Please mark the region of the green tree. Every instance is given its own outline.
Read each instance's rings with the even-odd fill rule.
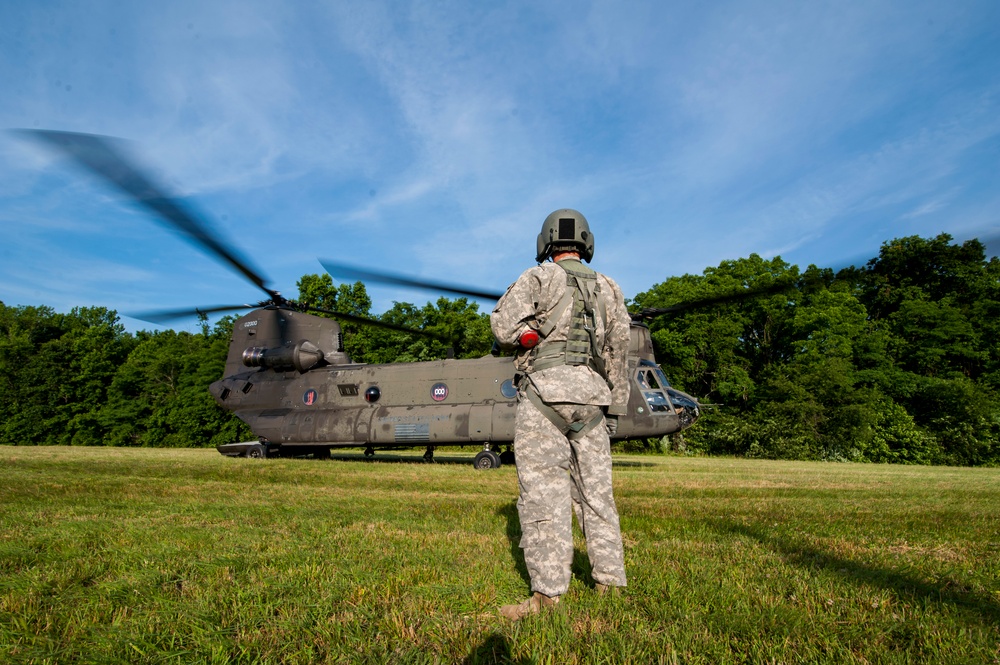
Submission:
[[[104,433],[95,414],[106,398],[107,389],[119,364],[123,362],[134,342],[119,323],[115,312],[102,308],[75,308],[68,314],[57,314],[50,309],[29,307],[11,308],[3,307],[0,317],[0,365],[6,386],[0,403],[3,413],[0,431],[3,441],[16,444],[65,444],[86,445],[101,444]]]
[[[359,282],[334,285],[330,274],[304,274],[296,284],[299,292],[298,301],[308,306],[365,318],[375,318],[370,314],[371,300],[363,283]],[[379,344],[378,335],[373,333],[370,326],[339,320],[344,340],[345,349],[354,362],[371,363],[376,355]],[[311,312],[319,316],[336,319],[336,315],[327,313]]]
[[[707,268],[702,276],[687,275],[670,279],[635,297],[635,305],[641,308],[664,308],[693,302],[710,304],[656,317],[650,325],[656,356],[676,385],[706,400],[743,408],[749,404],[755,388],[756,377],[770,365],[784,360],[788,352],[785,336],[794,302],[785,291],[798,277],[798,269],[777,258],[767,261],[755,254],[746,259],[722,262],[717,268]],[[757,293],[757,298],[737,299],[736,294]]]
[[[153,333],[140,333],[137,345],[116,372],[108,399],[99,416],[107,431],[109,445],[136,445],[162,447],[183,447],[213,445],[251,438],[249,429],[234,416],[217,405],[207,390],[208,385],[222,376],[233,320],[231,316],[220,321],[214,329],[195,334],[170,330]]]
[[[997,396],[1000,361],[1000,321],[1000,262],[995,258],[986,260],[984,247],[977,239],[952,245],[950,235],[942,234],[929,240],[913,236],[884,243],[878,256],[863,269],[847,275],[880,326],[892,367],[881,372],[883,390],[905,409],[922,431],[933,437],[935,461],[956,464],[1000,464],[998,437],[1000,426],[1000,401]]]
[[[434,304],[428,303],[421,308],[409,303],[395,302],[391,308],[381,315],[380,320],[393,325],[428,333],[418,334],[386,329],[374,329],[367,332],[369,362],[387,363],[396,362],[411,362],[441,359],[449,357],[464,358],[480,357],[490,352],[493,341],[488,315],[478,312],[478,304],[469,302],[466,298],[450,299],[441,297]]]

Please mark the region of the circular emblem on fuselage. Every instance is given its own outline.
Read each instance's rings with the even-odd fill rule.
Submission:
[[[303,403],[308,406],[311,406],[315,404],[317,400],[317,391],[314,389],[308,389],[303,395]]]
[[[513,398],[517,396],[517,389],[514,385],[512,379],[508,379],[502,383],[501,388],[501,392],[504,397],[509,398]]]
[[[444,383],[435,383],[431,389],[431,396],[434,401],[440,402],[445,400],[449,393],[448,386]]]

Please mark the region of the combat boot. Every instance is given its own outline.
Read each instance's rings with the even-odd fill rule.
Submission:
[[[531,597],[521,603],[501,606],[500,611],[501,615],[508,619],[515,621],[531,614],[538,614],[543,609],[552,608],[561,601],[559,596],[550,597],[535,591]]]

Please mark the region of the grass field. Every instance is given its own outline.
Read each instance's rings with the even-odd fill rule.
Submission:
[[[641,456],[616,457],[615,480],[631,585],[621,599],[595,595],[582,542],[578,544],[572,587],[556,611],[514,624],[499,618],[497,607],[528,595],[526,572],[520,555],[514,468],[475,472],[468,456],[438,455],[442,463],[229,459],[209,450],[0,447],[0,662],[271,663],[352,662],[585,663],[1000,662],[1000,469],[960,469]]]

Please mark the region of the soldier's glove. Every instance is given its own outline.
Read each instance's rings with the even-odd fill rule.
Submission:
[[[606,416],[606,426],[609,436],[615,436],[617,432],[618,426],[618,416]]]

